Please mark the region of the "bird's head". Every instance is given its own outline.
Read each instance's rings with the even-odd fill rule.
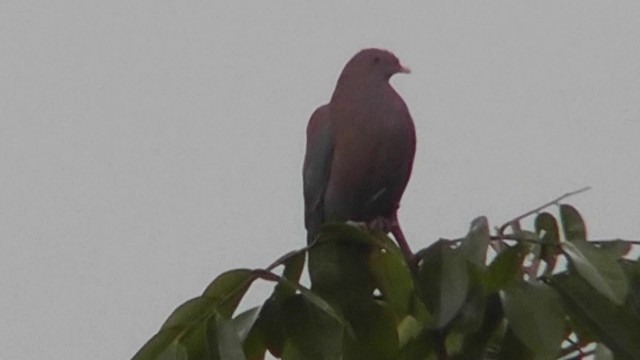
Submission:
[[[403,66],[397,57],[392,53],[387,50],[372,48],[362,50],[355,55],[351,59],[346,65],[342,74],[352,73],[358,77],[366,77],[384,79],[385,81],[395,74],[400,73],[410,73],[409,68]]]

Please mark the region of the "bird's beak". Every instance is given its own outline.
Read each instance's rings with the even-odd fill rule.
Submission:
[[[409,68],[406,66],[401,64],[398,72],[401,73],[406,74],[410,74],[411,72],[410,68]]]

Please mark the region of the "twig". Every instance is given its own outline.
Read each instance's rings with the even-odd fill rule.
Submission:
[[[549,246],[560,247],[562,244],[549,242],[535,240],[521,237],[513,234],[505,234],[503,235],[494,235],[490,236],[490,241],[513,240],[511,241],[530,243],[541,245],[545,245]],[[640,245],[640,240],[611,239],[607,240],[587,240],[587,242],[597,245],[601,245],[615,242],[616,241],[621,241],[629,244],[636,245]],[[461,241],[465,239],[456,239],[451,241],[456,243]]]
[[[564,199],[578,194],[587,191],[592,187],[588,186],[574,191],[565,194],[549,202],[542,205],[519,216],[507,222],[500,227],[498,231],[499,234],[503,234],[507,227],[508,227],[531,215],[538,213],[542,210],[550,206],[554,205],[558,205],[560,201],[564,200]]]
[[[560,244],[556,243],[542,241],[531,239],[520,237],[516,235],[512,234],[508,234],[504,235],[494,235],[490,236],[490,241],[510,240],[518,242],[530,243],[540,245],[546,245],[551,246],[560,247]]]

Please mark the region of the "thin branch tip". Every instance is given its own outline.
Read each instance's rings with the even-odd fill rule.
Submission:
[[[527,217],[538,213],[548,207],[555,205],[559,205],[560,201],[561,201],[569,197],[574,196],[592,189],[591,186],[586,186],[574,191],[568,192],[536,208],[516,217],[505,223],[498,229],[498,232],[501,236],[507,228],[517,223],[521,220]]]

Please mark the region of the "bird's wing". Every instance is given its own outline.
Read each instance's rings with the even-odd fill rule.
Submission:
[[[394,130],[388,132],[384,145],[379,146],[378,157],[372,162],[376,164],[370,177],[371,185],[369,190],[370,196],[367,200],[365,207],[367,213],[376,213],[392,211],[396,211],[409,179],[412,169],[416,147],[415,127],[410,114],[405,105],[390,114],[394,119]]]
[[[307,140],[306,151],[303,169],[304,198],[305,202],[305,225],[309,234],[309,241],[312,241],[324,219],[324,206],[323,202],[330,172],[334,140],[331,132],[329,118],[329,106],[325,105],[318,108],[312,115],[307,127]]]

